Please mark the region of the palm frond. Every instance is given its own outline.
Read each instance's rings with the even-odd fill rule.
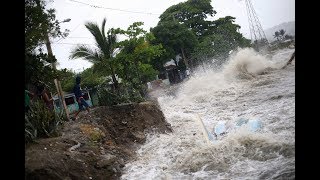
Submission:
[[[108,40],[109,52],[110,56],[112,57],[113,54],[116,47],[115,48],[116,41],[117,43],[117,38],[116,34],[113,33],[109,31],[108,37],[107,42]]]
[[[102,61],[103,57],[101,53],[97,51],[92,49],[85,45],[78,45],[78,46],[74,48],[71,52],[71,55],[69,57],[70,59],[83,58],[89,61],[89,62],[96,63]]]
[[[85,24],[86,27],[94,37],[96,42],[97,47],[103,52],[106,57],[108,54],[107,44],[106,39],[103,35],[104,33],[101,31],[100,30],[97,24],[95,23],[89,22]]]
[[[106,18],[104,18],[102,24],[101,28],[102,36],[105,43],[106,41],[105,30]]]

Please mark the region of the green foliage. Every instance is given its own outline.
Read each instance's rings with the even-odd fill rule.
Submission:
[[[194,49],[195,46],[197,46],[198,42],[197,38],[194,33],[190,30],[184,25],[176,21],[169,21],[165,22],[159,22],[157,26],[156,27],[151,29],[151,32],[155,35],[156,39],[152,42],[155,44],[162,44],[162,45],[166,51],[163,54],[163,56],[154,59],[152,63],[153,66],[159,71],[163,70],[163,64],[169,60],[170,59],[175,59],[176,54],[182,54],[182,50],[184,50],[185,55],[187,59],[191,54]]]
[[[49,64],[45,62],[46,55],[42,53],[38,54],[32,53],[29,53],[25,54],[25,84],[35,84],[38,82],[45,82],[49,87],[50,92],[55,91],[55,86],[53,80],[53,79],[57,77],[57,73]]]
[[[137,38],[142,35],[146,34],[146,32],[143,28],[139,27],[141,26],[145,23],[141,22],[134,22],[133,24],[128,27],[126,31],[122,30],[118,31],[121,33],[119,34],[124,34],[128,36],[130,38],[128,39]]]
[[[55,57],[49,57],[48,54],[44,53],[41,47],[44,45],[45,41],[47,35],[54,38],[59,37],[64,37],[68,35],[68,30],[61,31],[60,26],[58,20],[56,20],[55,11],[54,9],[46,9],[46,1],[42,0],[25,0],[25,84],[34,84],[40,81],[45,82],[49,86],[50,92],[55,90],[54,86],[53,79],[57,77],[57,73],[50,65],[50,63],[56,62]]]
[[[30,110],[25,115],[25,139],[26,143],[34,141],[37,138],[44,138],[57,136],[58,128],[59,124],[62,123],[63,118],[60,114],[59,116],[54,113],[54,111],[48,110],[43,101],[37,100],[33,101],[30,105]]]
[[[172,49],[172,54],[170,54],[170,58],[174,58],[176,54],[182,53],[181,52],[181,48],[184,48],[186,52],[190,52],[194,49],[192,48],[198,44],[198,43],[197,39],[193,32],[189,30],[186,26],[174,21],[171,21],[167,22],[163,22],[158,24],[155,28],[151,29],[151,32],[155,35],[156,39],[153,43],[160,43],[167,49]]]
[[[212,57],[216,54],[216,50],[214,48],[215,40],[219,39],[214,36],[208,36],[204,38],[203,41],[199,43],[192,54],[192,55],[194,58],[207,59],[210,57]]]
[[[195,49],[195,50],[192,55],[194,59],[198,59],[202,62],[214,58],[218,60],[220,65],[224,62],[229,54],[230,51],[235,49],[239,46],[242,47],[238,44],[241,44],[241,41],[237,41],[234,39],[230,38],[231,34],[229,37],[224,34],[221,34],[217,33],[217,34],[206,36],[203,40]],[[247,45],[249,45],[249,42],[247,42]]]
[[[75,84],[75,80],[74,79],[76,78],[72,78],[62,81],[61,82],[62,90],[66,92],[72,92],[73,90],[73,88]]]
[[[194,57],[202,59],[214,58],[222,60],[225,60],[229,54],[230,51],[235,49],[238,47],[246,47],[250,46],[250,41],[242,36],[238,31],[240,26],[234,23],[235,18],[230,16],[226,16],[226,17],[213,21],[214,26],[211,28],[211,32],[205,36],[201,38],[201,41],[195,51],[193,55]]]
[[[75,80],[75,72],[74,74],[71,70],[63,69],[62,70],[58,70],[58,79],[60,80],[62,88],[63,91],[67,92],[71,92],[73,88]]]
[[[141,73],[141,81],[143,82],[147,82],[155,80],[155,78],[159,72],[157,70],[153,69],[152,65],[148,64],[142,64],[139,66],[139,70]]]
[[[216,13],[216,12],[211,5],[211,0],[188,0],[188,1],[177,4],[170,7],[164,12],[160,15],[160,22],[158,23],[174,21],[176,20],[180,23],[184,24],[187,28],[189,28],[193,31],[195,35],[200,36],[202,36],[205,32],[210,26],[210,21],[206,21],[206,18],[209,16],[213,17]]]
[[[30,52],[31,51],[35,49],[44,43],[46,34],[49,34],[49,36],[54,37],[64,37],[68,35],[69,30],[65,30],[63,33],[60,28],[59,22],[56,18],[55,13],[55,9],[45,9],[46,3],[44,0],[25,0],[25,45],[26,50]]]
[[[122,93],[123,97],[121,98],[128,100],[126,101],[130,103],[134,102],[138,103],[146,100],[144,99],[146,91],[146,86],[144,84],[134,83],[134,81],[130,82],[124,81],[122,90],[123,89]]]
[[[216,13],[216,12],[211,5],[211,0],[188,0],[188,1],[171,6],[160,16],[160,20],[157,26],[150,31],[154,33],[156,39],[153,43],[157,44],[162,44],[166,52],[154,62],[151,64],[158,69],[157,70],[161,69],[160,65],[171,59],[174,59],[177,54],[183,55],[181,54],[184,49],[187,61],[191,60],[193,65],[196,65],[208,59],[217,58],[221,60],[225,60],[230,51],[238,47],[246,47],[250,46],[250,40],[246,39],[239,32],[240,26],[234,23],[235,17],[228,16],[212,21],[207,20],[208,17],[213,17]],[[183,68],[183,66],[180,62],[179,68]]]
[[[115,52],[116,48],[117,37],[113,29],[109,29],[106,35],[105,30],[106,19],[104,19],[101,26],[101,30],[96,23],[89,22],[85,24],[86,27],[95,39],[97,48],[93,49],[85,45],[79,45],[74,48],[71,52],[70,58],[73,59],[79,58],[83,58],[94,64],[93,68],[106,76],[110,75],[112,76],[112,80],[114,84],[116,89],[118,89],[118,82],[116,78],[116,72],[117,64],[115,64],[113,56]],[[87,85],[92,85],[91,83]]]
[[[83,72],[82,71],[79,75],[81,76],[81,87],[87,89],[85,88],[91,89],[89,88],[93,88],[103,83],[104,81],[103,75],[99,73],[94,72],[94,68],[93,67],[85,69]],[[75,74],[71,71],[64,69],[59,71],[59,78],[61,81],[62,89],[67,92],[72,92],[75,84],[75,80],[76,74]]]
[[[99,85],[103,83],[103,79],[100,74],[94,72],[93,68],[89,68],[85,70],[79,75],[82,77],[82,83],[81,81],[82,87],[87,88],[94,88],[94,87]]]
[[[128,37],[128,38],[118,43],[118,47],[120,50],[119,54],[117,54],[115,61],[118,65],[117,69],[118,75],[122,78],[124,83],[129,82],[134,91],[137,91],[141,93],[141,96],[143,96],[143,86],[147,81],[155,79],[157,73],[149,63],[154,59],[160,56],[164,51],[161,44],[154,45],[150,41],[156,39],[152,33],[148,33],[140,27],[144,24],[141,22],[136,22],[131,25],[125,30],[117,29],[116,32],[124,35]]]
[[[99,104],[103,106],[109,106],[116,105],[122,103],[128,103],[129,101],[129,100],[126,96],[117,94],[114,93],[104,86],[101,86],[98,90],[98,96]]]

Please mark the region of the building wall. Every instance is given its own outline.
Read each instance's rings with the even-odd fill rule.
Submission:
[[[72,114],[79,110],[79,107],[77,102],[76,99],[75,95],[72,93],[68,94],[65,94],[65,99],[69,113],[70,114]],[[54,105],[55,111],[56,113],[60,113],[61,112],[61,108],[63,107],[60,101],[56,98],[55,98],[54,102],[55,101]],[[89,106],[90,107],[92,107],[93,106],[92,101],[90,95],[90,93],[87,100],[85,100]],[[71,101],[73,98],[73,103],[68,104],[68,101]],[[90,92],[83,92],[85,93],[89,93]]]

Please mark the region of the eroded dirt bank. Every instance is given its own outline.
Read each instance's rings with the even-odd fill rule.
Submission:
[[[145,102],[137,104],[129,104],[110,107],[97,107],[92,109],[89,115],[84,113],[80,114],[78,120],[74,121],[65,122],[60,136],[54,138],[40,139],[26,147],[25,158],[25,173],[26,179],[119,179],[121,172],[121,168],[131,159],[135,157],[135,149],[145,142],[147,133],[171,133],[171,126],[166,121],[160,109],[155,103],[149,102]]]

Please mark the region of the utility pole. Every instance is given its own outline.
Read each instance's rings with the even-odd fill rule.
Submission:
[[[59,100],[62,100],[59,102],[62,102],[63,108],[66,114],[67,119],[69,120],[70,119],[69,114],[65,101],[62,89],[59,80],[55,78],[54,81],[58,95]],[[54,57],[53,54],[49,38],[48,32],[45,32],[44,34],[45,42],[48,54],[48,58],[51,60],[53,60]],[[41,13],[42,11],[40,3],[40,0],[36,0],[37,5],[40,10],[41,8]],[[55,71],[56,69],[56,62],[52,62],[52,67]],[[72,19],[68,19],[63,22],[67,22],[71,20]]]
[[[62,101],[63,108],[66,114],[66,116],[68,120],[70,119],[68,110],[65,102],[64,95],[62,90],[61,85],[59,80],[55,78],[54,81],[57,91],[59,100],[60,100],[61,103]],[[46,33],[45,36],[46,45],[48,53],[49,59],[53,58],[54,57],[53,54],[49,38],[48,33]],[[52,62],[52,67],[55,71],[56,69],[56,62]]]

